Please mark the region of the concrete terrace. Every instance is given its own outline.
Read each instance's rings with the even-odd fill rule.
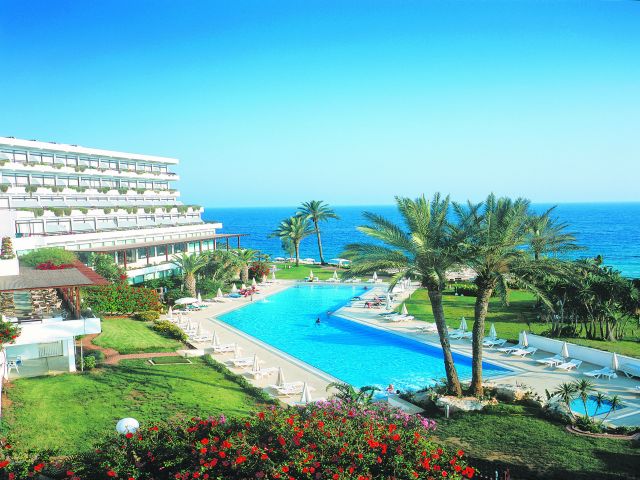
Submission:
[[[256,354],[263,363],[262,367],[282,367],[287,382],[306,381],[312,389],[312,397],[316,399],[327,397],[326,386],[337,379],[222,322],[217,317],[251,303],[251,298],[239,298],[227,303],[213,303],[204,309],[188,313],[190,321],[199,323],[205,333],[216,331],[221,343],[234,343],[240,346],[242,357]],[[486,381],[507,384],[527,384],[544,399],[546,390],[553,391],[559,384],[584,378],[583,372],[598,369],[600,365],[583,363],[577,371],[567,371],[546,367],[534,360],[551,356],[558,352],[539,351],[532,357],[521,358],[500,353],[493,349],[484,348],[484,360],[511,369],[510,373]],[[609,423],[618,426],[640,425],[640,396],[636,388],[640,383],[637,379],[628,378],[621,374],[615,379],[592,379],[596,390],[610,395],[617,394],[626,406],[607,417]],[[412,339],[439,347],[438,334],[426,334],[416,330],[425,323],[417,320],[398,322],[388,322],[380,316],[381,310],[346,306],[333,313],[338,316],[376,328],[386,330]],[[260,294],[254,296],[253,301],[258,301],[294,285],[295,281],[278,281],[260,287]],[[471,343],[467,340],[451,340],[453,351],[471,357]],[[261,388],[266,388],[275,382],[276,375],[258,380],[250,379],[253,384]],[[213,353],[210,343],[193,345],[198,351],[191,354]],[[377,284],[365,296],[384,295],[387,286]],[[234,353],[214,354],[219,361],[228,362],[234,357]],[[283,402],[291,404],[298,401],[299,394],[288,397],[279,397]],[[226,363],[230,369],[236,373],[249,377],[247,369],[235,368]],[[400,302],[411,293],[412,289],[400,296]]]

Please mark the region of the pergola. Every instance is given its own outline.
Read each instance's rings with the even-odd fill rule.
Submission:
[[[80,291],[81,287],[101,285],[106,285],[110,283],[87,266],[76,260],[72,263],[74,267],[57,270],[40,270],[30,267],[20,265],[19,275],[5,276],[0,276],[0,293],[21,291],[44,290],[56,289],[61,292],[63,298],[76,318],[81,318]]]
[[[153,247],[185,244],[192,243],[198,243],[199,247],[199,252],[203,252],[202,245],[203,241],[213,240],[214,251],[218,249],[218,240],[222,240],[226,241],[226,250],[230,250],[230,239],[236,238],[237,242],[237,249],[241,248],[240,238],[249,234],[207,234],[198,236],[188,237],[177,239],[171,239],[115,245],[95,247],[76,250],[78,252],[105,254],[123,253],[124,268],[127,268],[127,258],[126,251],[142,248],[146,249],[147,255],[146,254],[147,264],[150,264],[149,249]],[[165,247],[165,256],[167,263],[169,260],[169,250]]]

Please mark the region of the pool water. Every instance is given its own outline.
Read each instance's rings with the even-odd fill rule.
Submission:
[[[597,415],[606,414],[610,411],[611,407],[611,402],[605,401],[599,408],[595,397],[589,396],[587,400],[587,411],[589,416],[593,416]],[[585,410],[583,401],[579,398],[571,401],[571,410],[576,414],[581,415],[585,415]],[[617,411],[625,407],[619,407],[615,410]]]
[[[358,387],[374,385],[385,389],[391,382],[397,389],[408,390],[420,389],[445,377],[441,348],[433,346],[335,316],[328,316],[327,311],[334,311],[365,290],[361,287],[329,285],[298,285],[218,317],[224,322],[343,381]],[[471,378],[471,358],[454,353],[454,360],[461,380]],[[483,365],[483,374],[488,377],[508,373],[508,369],[486,362]],[[316,324],[316,318],[321,318],[321,324]]]

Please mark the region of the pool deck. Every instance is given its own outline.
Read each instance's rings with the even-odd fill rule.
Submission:
[[[306,381],[312,389],[312,398],[317,399],[327,396],[326,388],[329,383],[337,379],[222,322],[217,317],[251,303],[251,299],[239,298],[227,303],[215,303],[205,309],[188,314],[192,321],[199,322],[205,332],[210,333],[215,329],[222,343],[235,343],[241,347],[241,356],[252,356],[256,354],[263,363],[262,367],[282,367],[287,382]],[[539,351],[532,357],[521,358],[503,354],[491,349],[484,348],[483,360],[510,369],[509,373],[488,379],[486,381],[504,384],[526,384],[544,398],[545,390],[552,391],[561,383],[585,378],[582,372],[597,369],[601,366],[583,363],[578,371],[562,371],[541,365],[534,360],[554,355],[552,353]],[[617,394],[626,406],[611,414],[606,421],[616,426],[640,426],[640,393],[634,388],[640,384],[638,380],[620,375],[616,380],[592,379],[596,390],[610,395]],[[344,306],[333,314],[346,319],[391,332],[439,347],[438,334],[419,333],[416,329],[425,323],[418,320],[392,323],[381,318],[379,314],[383,310]],[[282,280],[260,287],[261,293],[252,300],[258,301],[292,286],[299,282]],[[453,351],[471,357],[471,342],[467,340],[451,340]],[[256,387],[265,388],[275,382],[276,376],[258,380],[250,379]],[[378,284],[373,286],[367,285],[372,289],[364,296],[384,295],[386,286]],[[227,362],[234,357],[233,353],[213,355],[218,361]],[[292,404],[299,400],[299,394],[288,397],[278,397],[285,403]],[[211,354],[210,344],[195,344],[195,348]],[[249,377],[247,369],[229,368],[236,373]],[[405,299],[415,288],[403,293],[399,300]]]

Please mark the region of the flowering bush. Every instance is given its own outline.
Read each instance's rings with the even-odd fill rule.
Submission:
[[[50,263],[54,265],[68,264],[72,264],[77,258],[74,253],[59,247],[47,247],[45,248],[40,248],[32,251],[20,257],[20,261],[26,265],[33,267],[35,267],[40,264],[46,263]]]
[[[11,237],[2,237],[1,245],[0,250],[0,259],[11,259],[15,258],[15,254],[13,250],[12,242]]]
[[[288,480],[317,479],[347,480],[390,479],[468,479],[474,476],[474,469],[464,464],[464,451],[448,454],[429,439],[435,424],[430,420],[417,416],[411,416],[383,405],[374,405],[360,408],[334,401],[296,408],[270,407],[250,417],[229,420],[225,418],[193,419],[181,425],[142,428],[136,433],[111,438],[89,454],[72,457],[65,466],[66,476],[56,478],[101,480],[110,478],[144,480],[174,479],[179,480],[204,479],[284,479]]]
[[[266,262],[262,261],[256,261],[251,264],[249,268],[249,278],[251,279],[255,278],[259,282],[264,276],[268,276],[270,272],[269,266]]]
[[[20,334],[20,330],[18,326],[13,323],[0,320],[0,347],[5,345],[14,343],[17,338]]]
[[[133,287],[123,283],[92,287],[88,287],[83,290],[83,299],[86,307],[90,307],[94,311],[103,313],[126,314],[142,311],[160,311],[161,307],[160,301],[156,291],[142,287]]]
[[[35,268],[39,270],[57,270],[73,268],[74,266],[71,264],[55,264],[50,261],[48,261],[37,264]]]

